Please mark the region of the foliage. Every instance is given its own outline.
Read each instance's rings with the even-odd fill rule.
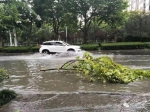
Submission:
[[[20,53],[29,52],[31,47],[26,47],[20,46],[16,47],[12,46],[13,47],[4,47],[1,51],[1,52],[10,53]]]
[[[15,4],[16,2],[13,0],[10,2],[12,3],[7,3],[1,4],[0,9],[0,17],[1,15],[0,21],[1,25],[0,23],[0,29],[3,29],[4,30],[12,28],[15,21],[17,21],[18,17],[18,12],[17,8]]]
[[[31,47],[30,50],[32,52],[39,52],[39,46],[33,46],[35,47]]]
[[[3,47],[0,47],[0,53],[2,48]]]
[[[12,0],[11,3],[8,3],[0,4],[0,41],[2,44],[3,47],[4,45],[4,40],[5,42],[7,35],[6,37],[6,32],[8,29],[12,29],[14,24],[14,21],[17,20],[18,13],[17,9],[14,4],[16,4],[14,2],[16,1]]]
[[[98,57],[99,58],[94,58],[87,52],[83,55],[82,60],[80,59],[82,58],[77,57],[78,60],[80,60],[82,61],[79,61],[76,67],[79,74],[78,75],[78,76],[83,77],[85,77],[91,81],[95,81],[98,80],[104,83],[108,82],[115,83],[129,83],[142,78],[146,76],[147,77],[149,77],[150,75],[150,71],[142,70],[131,69],[131,68],[115,63],[112,59],[106,56]]]
[[[115,42],[118,38],[122,41],[126,41],[121,38],[130,34],[133,37],[141,37],[139,38],[135,38],[136,40],[145,41],[142,38],[150,36],[150,17],[148,13],[140,12],[132,12],[128,14],[126,11],[127,6],[127,2],[124,0],[109,0],[5,0],[6,2],[0,4],[0,43],[4,44],[5,43],[9,43],[9,35],[11,34],[13,39],[16,29],[16,34],[18,43],[25,42],[29,44],[32,42],[36,42],[40,43],[43,41],[51,39],[60,39],[65,40],[66,36],[66,27],[67,29],[67,38],[68,42],[75,41],[81,37],[84,43],[88,43],[88,40],[101,41],[108,40],[108,38],[115,39]]]
[[[122,49],[142,49],[146,47],[144,43],[140,42],[119,42],[115,43],[102,43],[101,46],[101,50],[114,50],[119,49],[117,50]]]
[[[66,1],[62,0],[52,0],[44,1],[38,0],[34,0],[33,2],[34,6],[35,7],[33,7],[36,12],[41,16],[42,20],[43,22],[44,20],[43,24],[45,24],[45,23],[52,27],[52,29],[55,35],[55,39],[58,39],[59,35],[59,33],[62,31],[60,30],[64,31],[66,25],[67,26],[73,29],[74,29],[75,25],[76,27],[77,20],[76,15],[75,17],[73,13],[69,13],[67,10],[68,4],[67,6]]]
[[[0,82],[7,78],[9,78],[9,75],[8,75],[6,70],[3,68],[1,68],[0,71]]]
[[[83,44],[82,46],[81,44],[81,49],[86,50],[98,50],[99,48],[98,44]]]
[[[1,91],[0,92],[0,107],[5,104],[7,103],[16,97],[17,95],[14,91],[10,90],[3,90]]]
[[[0,52],[3,53],[20,53],[33,52],[39,52],[39,48],[41,47],[37,46],[20,46],[16,47],[12,46],[10,47],[5,47],[0,49]]]
[[[104,7],[105,10],[104,11],[101,16],[100,14],[98,17],[99,22],[102,22],[103,19],[105,22],[106,23],[112,28],[116,28],[118,26],[123,25],[127,18],[127,12],[122,10],[126,9],[128,7],[127,4],[128,3],[123,0],[116,0],[112,2],[109,1],[111,0],[107,0],[106,2],[105,0],[105,3],[107,7]]]
[[[25,33],[27,35],[25,36],[30,36],[32,28],[32,25],[35,21],[37,16],[35,12],[30,8],[28,3],[27,3],[23,0],[5,0],[5,3],[1,3],[0,6],[0,32],[1,30],[0,35],[0,41],[2,42],[2,46],[3,46],[5,41],[9,39],[7,39],[8,35],[8,31],[10,35],[11,32],[12,34],[12,38],[16,33],[18,38],[18,36],[21,36]]]
[[[48,24],[42,24],[40,29],[37,30],[35,34],[36,37],[39,42],[41,43],[45,40],[51,40],[52,38],[52,33],[51,35],[52,30],[52,27]]]
[[[149,31],[150,29],[150,15],[147,13],[142,12],[144,11],[132,11],[134,12],[130,12],[129,15],[128,19],[125,26],[125,30],[128,36],[129,35],[134,36],[141,37],[142,40],[142,37],[149,37],[150,35]]]
[[[112,2],[109,1],[109,0],[106,2],[107,6],[106,11],[102,14],[101,14],[97,17],[99,26],[103,26],[104,23],[105,25],[105,27],[103,27],[103,31],[104,29],[106,33],[107,31],[107,35],[109,35],[109,38],[113,38],[115,41],[116,42],[118,37],[122,36],[120,34],[122,31],[122,26],[123,28],[128,17],[128,14],[124,9],[128,8],[127,7],[127,2],[124,0],[116,0]]]
[[[150,49],[150,42],[145,42],[145,47],[149,49]]]
[[[112,25],[117,24],[118,21],[123,21],[122,16],[124,16],[123,11],[127,6],[127,3],[122,0],[115,0],[112,2],[109,0],[70,0],[68,1],[69,7],[70,12],[74,13],[80,18],[79,21],[80,28],[83,32],[83,35],[84,43],[87,43],[87,37],[89,29],[91,25],[91,23],[95,18],[99,18],[98,19],[100,25],[104,20],[107,23]]]

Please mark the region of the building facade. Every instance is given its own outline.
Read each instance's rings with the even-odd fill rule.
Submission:
[[[128,2],[129,8],[128,6],[128,11],[139,11],[137,10],[141,11],[150,12],[150,0],[127,0]]]

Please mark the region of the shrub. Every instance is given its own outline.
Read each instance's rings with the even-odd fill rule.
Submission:
[[[39,52],[39,46],[35,46],[31,48],[30,51],[33,52]]]
[[[145,48],[145,44],[140,42],[120,42],[116,43],[102,43],[101,46],[101,50],[118,50],[131,49],[141,49]]]
[[[1,46],[0,49],[0,53],[2,49],[2,48]]]
[[[1,51],[5,53],[20,53],[29,52],[31,47],[26,47],[20,46],[16,47],[12,46],[14,47],[4,47]]]
[[[146,48],[150,48],[150,42],[145,42],[145,46]]]
[[[1,68],[0,71],[0,82],[7,78],[9,78],[9,75],[8,75],[6,70],[3,68]]]
[[[99,49],[99,45],[97,44],[83,44],[82,46],[81,44],[81,49],[86,50],[98,50]]]
[[[4,90],[0,91],[0,107],[5,104],[12,100],[12,99],[16,98],[17,95],[14,91],[10,90]]]

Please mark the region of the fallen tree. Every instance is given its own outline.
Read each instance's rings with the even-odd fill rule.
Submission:
[[[91,81],[96,81],[98,80],[104,83],[108,82],[115,83],[129,83],[139,79],[143,79],[144,77],[148,77],[150,76],[150,72],[149,70],[133,69],[126,66],[124,66],[113,61],[113,59],[108,57],[109,56],[104,56],[96,58],[93,58],[90,54],[86,52],[83,56],[82,58],[76,58],[79,60],[81,59],[85,61],[79,61],[77,66],[76,66],[78,74],[78,76],[83,76],[90,80]]]
[[[103,56],[101,57],[95,58],[87,52],[85,52],[83,56],[84,57],[77,57],[77,59],[75,60],[71,60],[65,63],[65,64],[58,68],[46,69],[41,70],[41,71],[54,70],[74,70],[78,73],[76,74],[82,78],[86,78],[91,81],[100,81],[104,83],[108,82],[113,83],[129,83],[139,79],[143,79],[145,77],[150,77],[150,70],[133,69],[129,67],[125,66],[124,66],[113,61],[113,59],[107,56]]]

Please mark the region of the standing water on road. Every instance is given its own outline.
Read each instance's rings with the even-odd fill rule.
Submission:
[[[0,111],[5,112],[10,112],[20,110],[23,112],[50,112],[48,111],[57,112],[69,111],[84,112],[89,112],[93,111],[100,112],[148,112],[150,108],[150,94],[149,96],[150,91],[149,87],[150,83],[150,79],[139,80],[132,83],[126,84],[105,84],[98,82],[93,83],[83,79],[78,78],[75,73],[71,72],[63,71],[49,71],[43,72],[39,69],[46,68],[56,68],[62,65],[66,62],[72,59],[76,59],[76,55],[77,56],[83,57],[84,51],[76,54],[67,54],[47,55],[37,54],[39,53],[34,54],[6,55],[0,55],[0,67],[6,68],[10,75],[10,79],[3,81],[0,85],[0,89],[11,89],[22,95],[14,101],[8,105],[3,107]],[[104,51],[90,52],[95,57],[97,57],[106,55],[114,59],[115,62],[137,69],[146,69],[150,70],[150,63],[149,65],[150,57],[150,50],[125,50],[123,51]]]
[[[0,56],[0,67],[7,69],[7,70],[10,75],[10,79],[6,80],[2,83],[0,85],[3,88],[7,88],[12,89],[20,93],[29,93],[29,92],[33,93],[54,92],[70,92],[91,91],[112,92],[139,92],[146,93],[150,92],[149,86],[150,84],[150,79],[147,79],[138,81],[128,84],[104,84],[96,82],[97,83],[92,83],[86,80],[83,80],[76,76],[76,74],[71,72],[57,71],[48,71],[44,72],[40,71],[40,69],[47,68],[57,68],[62,65],[67,61],[73,59],[75,59],[77,55],[78,56],[83,57],[81,56],[85,53],[83,52],[79,52],[81,53],[73,54],[68,54],[62,53],[64,54],[50,55],[44,55],[36,53],[37,54],[31,54],[11,55]],[[134,52],[121,51],[106,51],[92,52],[92,55],[96,57],[106,55],[112,58],[118,63],[137,69],[150,69],[150,65],[149,63],[150,59],[150,55],[148,51],[143,51],[139,50],[140,53],[135,55]]]

